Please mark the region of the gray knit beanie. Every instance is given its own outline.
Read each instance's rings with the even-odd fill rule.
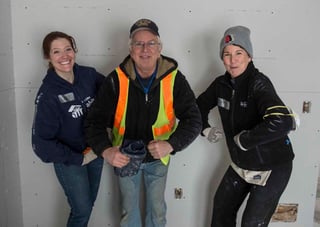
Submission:
[[[244,49],[249,55],[252,59],[253,55],[253,51],[251,42],[250,37],[250,29],[246,27],[242,26],[235,26],[227,29],[224,34],[223,38],[221,39],[220,46],[220,56],[222,60],[222,56],[224,48],[229,45],[237,45]]]

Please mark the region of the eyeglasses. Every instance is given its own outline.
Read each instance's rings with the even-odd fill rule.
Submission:
[[[137,42],[132,42],[131,45],[134,49],[138,49],[143,50],[146,46],[146,48],[151,49],[153,50],[157,48],[157,46],[161,45],[160,44],[159,42],[153,41],[146,42],[146,43],[142,41],[135,41]]]

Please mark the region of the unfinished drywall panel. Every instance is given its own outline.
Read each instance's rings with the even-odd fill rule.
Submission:
[[[1,209],[0,220],[0,226],[23,226],[22,209],[21,184],[20,179],[20,167],[18,147],[15,101],[15,94],[14,89],[10,88],[9,89],[0,91],[1,114],[0,123],[0,155],[1,157],[0,162],[1,192],[0,198],[1,202],[0,209]]]
[[[1,182],[0,187],[0,226],[23,226],[22,209],[22,205],[20,177],[17,128],[15,104],[14,73],[14,69],[12,43],[12,35],[11,4],[10,0],[4,0],[0,2],[0,103],[1,107],[0,130],[0,178]]]
[[[12,46],[11,23],[11,13],[10,0],[4,0],[0,2],[0,35],[0,69],[1,67],[0,74],[0,82],[1,80],[0,87],[0,91],[8,90],[9,88],[13,88],[14,86],[13,67],[13,57]]]
[[[304,100],[313,102],[310,114],[302,114],[301,127],[298,131],[291,134],[296,154],[293,173],[287,189],[282,198],[280,203],[298,203],[297,221],[286,225],[293,226],[311,226],[314,203],[319,154],[316,154],[319,122],[316,117],[319,97],[318,78],[313,70],[319,61],[319,47],[315,45],[319,32],[316,28],[319,15],[320,4],[317,0],[296,1],[294,5],[291,0],[252,1],[212,1],[208,0],[196,1],[155,1],[139,0],[135,1],[115,0],[108,1],[100,0],[71,0],[67,1],[31,0],[24,1],[12,0],[12,48],[14,80],[10,79],[6,84],[14,83],[14,93],[16,97],[18,140],[18,156],[21,179],[23,218],[23,226],[41,226],[52,227],[64,225],[68,212],[68,207],[60,186],[57,181],[51,164],[43,164],[33,153],[30,140],[35,95],[45,74],[47,64],[41,57],[41,43],[44,36],[52,30],[60,30],[72,34],[76,39],[79,50],[77,57],[78,63],[93,66],[106,75],[119,64],[128,53],[127,45],[130,27],[138,18],[145,17],[150,18],[158,24],[161,38],[163,42],[163,53],[178,60],[180,69],[185,75],[197,95],[204,90],[213,79],[225,71],[219,55],[219,43],[224,30],[229,26],[241,24],[251,28],[254,51],[254,62],[259,69],[270,77],[279,93],[299,114]],[[182,226],[189,227],[208,226],[211,220],[212,198],[229,160],[224,140],[216,144],[210,144],[200,136],[192,145],[172,158],[168,178],[166,194],[168,209],[168,226]],[[91,227],[110,226],[117,226],[119,215],[119,197],[117,183],[111,167],[106,165],[103,172],[101,186],[90,224]],[[218,115],[214,110],[210,117],[213,125],[220,126]],[[175,188],[182,188],[183,195],[179,200],[175,196]],[[283,226],[283,223],[271,223],[270,226]],[[7,219],[16,219],[11,212]],[[9,112],[5,112],[8,119],[12,117]]]

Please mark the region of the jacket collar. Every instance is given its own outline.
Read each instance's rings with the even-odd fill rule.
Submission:
[[[162,77],[167,75],[178,67],[178,63],[173,59],[163,55],[161,55],[157,62],[158,66],[158,70],[156,75],[156,79],[158,79]],[[134,80],[135,80],[136,76],[135,70],[134,67],[134,63],[129,54],[120,65],[120,68],[124,71],[127,76]]]

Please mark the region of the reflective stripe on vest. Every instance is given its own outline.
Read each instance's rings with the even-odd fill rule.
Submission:
[[[156,120],[152,127],[152,130],[154,139],[165,140],[169,138],[176,128],[176,118],[174,113],[173,104],[173,88],[177,69],[172,72],[160,81],[160,98],[158,115]],[[127,107],[127,103],[129,88],[129,80],[122,70],[117,66],[116,71],[118,75],[119,83],[119,96],[116,111],[113,129],[113,145],[116,146],[121,145],[125,131],[125,123]],[[165,166],[169,163],[170,155],[168,155],[160,159]]]
[[[123,71],[118,67],[117,66],[116,71],[118,75],[119,83],[119,94],[117,106],[114,119],[114,123],[112,131],[113,137],[113,146],[117,146],[121,144],[122,142],[125,130],[126,108],[127,110],[127,100],[129,88],[129,80],[125,75]]]
[[[176,120],[173,108],[173,88],[172,77],[173,77],[172,73],[171,73],[161,81],[160,88],[160,97],[163,97],[162,99],[160,98],[160,102],[157,120],[153,126],[153,134],[154,138],[161,139],[165,140],[168,139],[171,134],[176,122]],[[168,137],[166,135],[169,133]],[[173,72],[176,74],[176,71]]]

